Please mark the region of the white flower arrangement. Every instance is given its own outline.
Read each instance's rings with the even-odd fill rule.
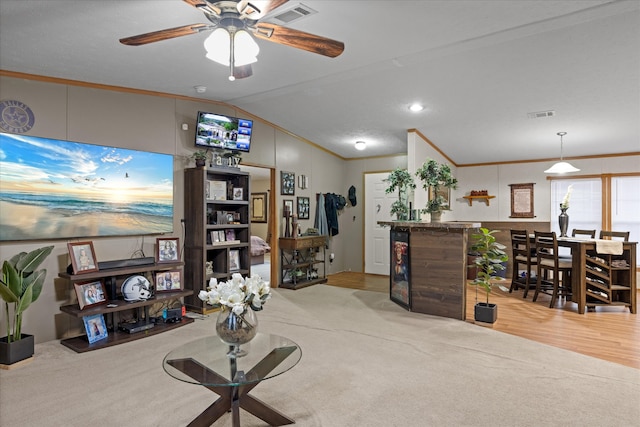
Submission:
[[[255,311],[259,311],[263,309],[263,305],[271,296],[270,287],[269,282],[265,282],[258,274],[244,279],[240,273],[234,273],[229,281],[223,282],[219,282],[214,278],[210,279],[209,285],[206,291],[201,289],[198,296],[201,300],[214,307],[228,307],[237,315],[242,315],[249,308]]]
[[[564,209],[568,209],[569,207],[569,202],[572,190],[572,184],[568,186],[567,192],[564,197],[560,205],[561,208]]]

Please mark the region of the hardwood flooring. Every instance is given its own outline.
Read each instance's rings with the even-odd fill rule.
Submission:
[[[536,303],[532,302],[533,292],[529,292],[527,299],[522,298],[522,290],[511,293],[504,292],[496,288],[491,293],[490,302],[499,304],[498,321],[493,325],[493,329],[499,331],[634,368],[640,369],[640,315],[631,314],[628,309],[620,307],[597,307],[596,311],[578,315],[576,303],[561,301],[552,310],[548,306],[550,296],[540,295]],[[327,285],[389,293],[389,277],[350,272],[343,272],[328,276]],[[473,307],[475,303],[475,287],[469,286],[467,290],[467,321],[473,323]],[[509,287],[509,281],[504,281],[505,286]]]

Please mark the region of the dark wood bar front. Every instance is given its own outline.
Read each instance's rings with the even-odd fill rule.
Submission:
[[[439,316],[465,320],[466,316],[466,299],[467,257],[470,235],[474,229],[481,227],[480,223],[460,222],[425,223],[419,222],[385,221],[378,224],[391,227],[391,234],[395,231],[405,232],[409,233],[409,268],[410,274],[409,281],[410,303],[407,307],[410,311]],[[395,280],[391,274],[390,281]]]

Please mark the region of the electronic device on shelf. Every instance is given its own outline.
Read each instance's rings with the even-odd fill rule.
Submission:
[[[120,325],[120,329],[131,334],[144,331],[150,329],[154,327],[154,323],[147,323],[143,321],[132,323],[123,323]]]
[[[199,111],[197,116],[195,138],[195,146],[200,147],[214,148],[244,152],[249,152],[251,141],[253,124],[252,120],[238,118],[231,116]]]

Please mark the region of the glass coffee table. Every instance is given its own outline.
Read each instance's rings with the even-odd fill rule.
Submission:
[[[258,333],[252,341],[242,346],[243,350],[247,351],[247,355],[238,358],[229,356],[230,347],[214,335],[186,343],[168,353],[163,360],[163,368],[171,377],[187,383],[203,386],[219,395],[219,398],[192,421],[188,426],[210,426],[226,412],[232,412],[232,423],[234,427],[240,427],[239,407],[244,409],[272,426],[294,424],[293,420],[270,406],[250,395],[250,391],[261,382],[287,372],[298,363],[302,355],[300,347],[294,342],[284,337],[270,334]]]

